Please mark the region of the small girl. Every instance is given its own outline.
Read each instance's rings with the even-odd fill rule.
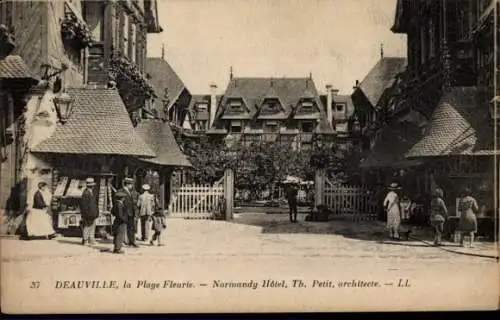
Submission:
[[[153,227],[154,233],[150,242],[150,245],[154,245],[154,241],[158,240],[158,246],[164,246],[161,242],[161,233],[166,227],[165,217],[163,212],[161,211],[163,210],[156,210],[152,218],[153,218],[153,222],[152,227]]]

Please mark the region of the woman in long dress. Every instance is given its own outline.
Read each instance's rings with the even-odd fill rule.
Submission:
[[[430,223],[434,229],[434,245],[441,245],[442,235],[444,231],[444,224],[448,215],[448,211],[445,203],[443,199],[444,195],[442,188],[437,188],[431,201],[430,206]]]
[[[474,236],[477,231],[477,220],[475,212],[477,212],[479,208],[476,200],[471,195],[471,190],[468,188],[466,188],[463,193],[459,201],[458,208],[460,213],[459,230],[461,234],[460,241],[460,245],[464,247],[464,238],[467,234],[469,237],[469,246],[472,247],[474,240]]]
[[[389,187],[389,191],[385,198],[383,205],[387,212],[387,227],[389,230],[389,235],[391,239],[396,240],[400,240],[399,234],[399,230],[401,222],[401,212],[399,196],[396,191],[400,189],[397,183],[391,183]]]
[[[38,190],[34,194],[32,210],[31,208],[28,213],[26,220],[27,235],[31,238],[42,238],[51,239],[55,237],[56,235],[52,225],[52,220],[49,214],[50,205],[52,196],[45,182],[38,182]]]

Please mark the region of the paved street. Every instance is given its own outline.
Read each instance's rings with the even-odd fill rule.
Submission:
[[[491,286],[499,280],[496,260],[453,253],[417,241],[401,242],[383,242],[383,226],[374,222],[357,223],[338,221],[319,223],[301,221],[291,225],[282,214],[269,215],[257,213],[236,215],[234,222],[168,219],[167,245],[163,247],[152,247],[145,245],[138,249],[126,249],[126,255],[114,255],[104,250],[112,248],[111,242],[101,242],[95,247],[82,247],[78,238],[61,238],[51,241],[2,240],[2,293],[16,290],[16,294],[2,294],[2,306],[6,312],[20,310],[63,312],[78,309],[104,312],[120,310],[133,312],[150,311],[222,311],[337,310],[341,305],[343,310],[365,308],[373,309],[394,308],[395,303],[405,309],[413,309],[416,298],[420,308],[494,308],[498,300],[497,286]],[[103,289],[55,289],[65,280],[115,280],[121,290]],[[260,285],[255,289],[213,287],[216,280],[224,282],[254,281]],[[191,281],[194,287],[181,289],[163,289],[164,280]],[[267,279],[276,280],[276,286],[284,279],[286,288],[265,288],[260,284]],[[466,250],[494,251],[492,244]],[[31,281],[40,281],[39,288],[29,289]],[[294,287],[294,280],[302,280],[305,287]],[[131,283],[132,289],[122,289],[124,281]],[[339,282],[348,281],[352,287],[342,286]],[[370,288],[370,281],[380,282]],[[431,295],[440,299],[430,299]]]

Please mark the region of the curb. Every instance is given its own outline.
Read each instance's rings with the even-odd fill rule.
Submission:
[[[15,240],[19,240],[21,236],[19,235],[0,235],[0,239]]]
[[[446,251],[452,253],[464,255],[469,256],[473,256],[478,257],[495,259],[499,262],[499,256],[475,253],[458,251],[459,250],[455,250],[442,246],[434,246],[433,243],[428,242],[428,241],[411,236],[408,238],[419,241],[425,244],[430,247],[438,248],[444,251]]]

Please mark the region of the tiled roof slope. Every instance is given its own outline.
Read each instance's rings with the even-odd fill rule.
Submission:
[[[272,95],[278,97],[285,111],[284,117],[288,118],[294,110],[301,98],[305,98],[311,96],[316,99],[318,106],[322,107],[316,87],[313,80],[307,77],[301,78],[253,78],[240,77],[231,79],[226,90],[217,112],[217,118],[224,113],[223,109],[228,98],[242,98],[246,104],[249,111],[250,117],[253,117],[258,111],[264,99]]]
[[[136,127],[136,131],[140,136],[151,148],[156,154],[156,158],[143,159],[144,161],[165,166],[176,166],[191,167],[191,163],[181,151],[171,130],[170,125],[160,120],[154,119],[142,120]]]
[[[77,154],[91,154],[124,155],[142,157],[152,157],[156,155],[139,136],[135,131],[123,102],[117,90],[101,88],[81,88],[77,89],[68,89],[67,93],[74,98],[73,112],[65,124],[58,124],[53,135],[30,150],[34,152]]]
[[[160,98],[160,101],[164,96],[164,92],[165,88],[168,88],[168,93],[170,101],[169,109],[177,99],[185,88],[184,84],[180,78],[168,62],[161,58],[157,57],[151,57],[146,59],[146,73],[152,76],[150,80],[157,92],[157,94]]]
[[[33,73],[30,71],[28,67],[20,56],[16,55],[9,55],[4,58],[0,60],[0,79],[5,79],[9,80],[14,79],[26,79],[34,81],[32,82],[37,82],[37,80]]]
[[[385,90],[392,86],[393,83],[396,79],[396,75],[404,71],[407,64],[407,59],[400,57],[384,57],[378,61],[376,65],[372,68],[359,85],[359,91],[360,89],[374,108],[377,105]]]
[[[477,100],[477,89],[474,87],[456,87],[444,94],[432,116],[431,120],[427,128],[424,137],[416,143],[405,156],[410,158],[454,155],[469,155],[494,154],[493,137],[493,131],[487,105],[480,105]]]

